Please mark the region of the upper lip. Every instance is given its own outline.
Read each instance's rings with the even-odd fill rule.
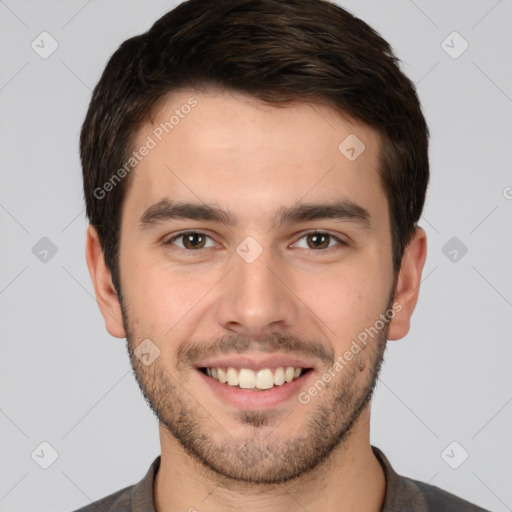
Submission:
[[[301,368],[314,368],[312,362],[299,357],[295,357],[290,355],[279,354],[267,355],[263,356],[249,355],[235,355],[215,358],[201,361],[195,365],[198,368],[215,368],[222,367],[245,368],[254,370],[258,370],[266,368],[288,367]]]

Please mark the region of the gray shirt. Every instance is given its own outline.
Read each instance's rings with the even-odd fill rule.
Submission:
[[[381,512],[490,512],[485,509],[470,503],[438,487],[405,477],[396,473],[383,453],[377,448],[372,446],[373,452],[383,467],[386,479],[386,493]],[[136,484],[125,488],[75,511],[76,512],[155,512],[153,493],[153,487],[154,479],[159,467],[161,456],[158,456],[152,463],[145,476]]]

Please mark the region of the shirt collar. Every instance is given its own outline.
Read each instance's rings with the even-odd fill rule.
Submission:
[[[401,509],[412,510],[416,512],[428,512],[428,508],[426,503],[420,490],[412,480],[397,474],[386,457],[381,450],[374,446],[371,446],[372,450],[382,467],[385,475],[386,483],[386,490],[384,502],[380,512],[394,512]],[[156,512],[154,501],[154,480],[160,465],[161,459],[161,454],[153,461],[144,477],[133,488],[131,494],[131,507],[132,512]]]
[[[400,475],[394,470],[389,461],[382,451],[375,446],[371,446],[373,452],[383,468],[386,480],[386,492],[381,512],[393,512],[403,510],[413,510],[416,512],[428,512],[428,506],[421,491],[414,481],[406,477]]]
[[[151,464],[145,476],[133,487],[131,495],[131,512],[156,512],[154,501],[154,480],[160,465],[161,459],[161,455],[158,455]]]

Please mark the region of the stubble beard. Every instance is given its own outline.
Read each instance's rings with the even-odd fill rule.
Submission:
[[[143,338],[133,332],[124,305],[121,301],[128,351],[134,375],[146,401],[156,416],[160,424],[205,471],[212,479],[224,484],[280,484],[294,480],[332,463],[334,453],[343,448],[357,419],[370,404],[382,365],[389,328],[389,323],[340,371],[331,380],[306,406],[298,402],[292,407],[310,407],[308,418],[298,430],[299,434],[292,438],[282,425],[291,419],[278,410],[260,411],[239,410],[235,416],[240,424],[251,426],[251,433],[238,438],[224,427],[218,413],[213,406],[208,410],[202,407],[187,388],[187,381],[180,375],[179,380],[165,368],[163,358],[159,357],[149,366],[145,366],[134,354],[135,347]],[[320,372],[314,380],[321,379]]]

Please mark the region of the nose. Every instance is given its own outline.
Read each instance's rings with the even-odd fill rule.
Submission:
[[[275,330],[287,330],[297,326],[299,311],[302,303],[294,292],[294,283],[291,273],[284,263],[274,256],[270,249],[265,249],[253,261],[244,258],[237,253],[232,257],[234,266],[223,281],[222,287],[219,291],[219,297],[216,311],[218,324],[225,329],[255,338],[266,335]]]

